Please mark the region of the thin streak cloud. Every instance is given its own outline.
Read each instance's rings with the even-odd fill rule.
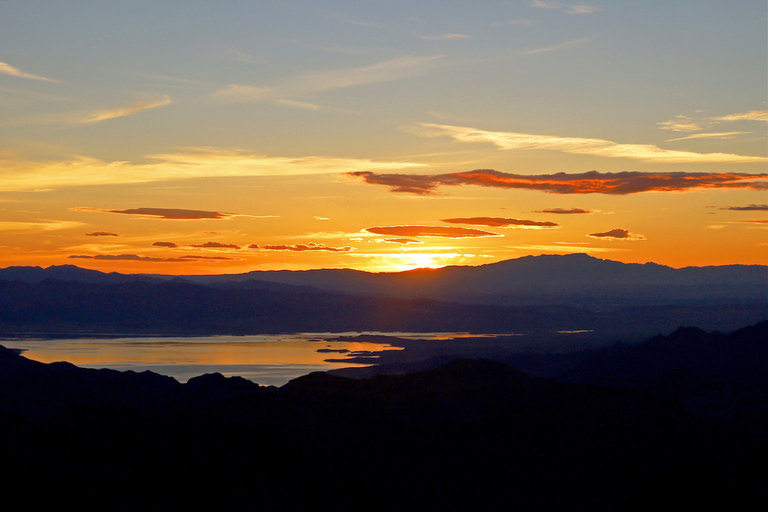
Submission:
[[[590,40],[589,38],[581,38],[573,40],[561,44],[548,47],[541,48],[529,50],[521,52],[526,55],[531,55],[550,52],[555,51],[562,50],[582,45]]]
[[[436,67],[444,56],[439,54],[432,56],[405,56],[365,66],[328,71],[313,71],[290,78],[280,84],[273,87],[264,87],[249,85],[231,84],[212,93],[211,96],[231,101],[249,102],[270,99],[300,96],[316,92],[398,80],[427,73]]]
[[[162,95],[148,96],[127,105],[113,108],[61,113],[37,117],[30,117],[20,121],[21,125],[48,126],[62,128],[69,128],[90,125],[112,119],[129,116],[148,110],[168,105],[173,101],[168,95]]]
[[[0,62],[0,74],[21,78],[56,83],[62,83],[58,80],[51,79],[46,77],[23,71],[9,64],[4,62]]]
[[[424,128],[418,135],[429,137],[448,136],[460,142],[489,142],[504,150],[550,150],[573,154],[580,154],[616,158],[626,158],[646,161],[668,163],[725,163],[768,162],[768,158],[760,156],[748,156],[720,153],[700,153],[663,149],[656,146],[643,144],[625,144],[601,139],[540,135],[509,132],[496,132],[467,127],[422,123],[418,124]]]
[[[243,260],[240,258],[213,256],[203,256],[189,255],[178,257],[156,257],[142,256],[134,254],[100,254],[96,255],[71,255],[67,258],[74,259],[89,259],[105,261],[129,261],[142,262],[165,263],[181,263],[201,261],[209,261],[213,262],[222,261],[239,261]]]
[[[38,221],[0,221],[0,231],[11,231],[28,232],[49,231],[70,229],[83,227],[84,223],[72,221],[50,220],[40,220]]]
[[[447,34],[435,35],[429,35],[419,36],[419,38],[430,41],[444,40],[463,39],[470,39],[473,37],[465,34],[445,33]]]
[[[37,191],[76,186],[111,185],[158,182],[171,180],[220,177],[242,177],[335,174],[360,170],[376,170],[380,171],[422,167],[426,164],[407,162],[385,162],[363,159],[310,156],[293,158],[264,156],[240,150],[205,147],[188,148],[182,152],[158,154],[148,156],[149,163],[138,164],[122,161],[106,162],[89,156],[76,156],[68,160],[52,161],[24,161],[11,154],[0,154],[0,165],[4,169],[0,179],[0,189],[7,191]]]
[[[157,218],[168,220],[196,220],[213,219],[217,220],[230,218],[239,215],[232,213],[219,212],[196,210],[157,208],[138,208],[121,210],[93,208],[89,207],[74,207],[69,209],[73,211],[102,213],[123,214]]]
[[[768,110],[756,110],[747,112],[728,115],[724,116],[715,117],[711,118],[718,121],[740,121],[744,120],[768,122]]]
[[[567,4],[562,2],[551,0],[534,0],[531,5],[534,7],[538,8],[554,10],[563,10],[569,14],[592,14],[600,9],[596,6],[582,3],[572,4]]]
[[[296,95],[333,89],[350,87],[374,83],[387,82],[424,74],[433,69],[444,56],[438,55],[434,56],[405,56],[365,66],[338,70],[318,72],[310,72],[292,79],[279,89],[283,93],[289,95]]]
[[[712,133],[702,133],[690,135],[683,137],[675,138],[671,139],[667,139],[668,142],[684,140],[697,139],[723,139],[721,140],[733,139],[735,135],[747,134],[752,132],[735,131],[730,132]]]
[[[363,230],[369,233],[383,235],[390,235],[400,237],[426,237],[449,238],[463,238],[494,237],[503,236],[501,234],[477,229],[448,226],[403,225],[397,225],[395,226],[381,226],[366,228]]]
[[[531,250],[535,251],[550,252],[579,253],[601,253],[610,252],[625,251],[628,249],[620,248],[611,248],[591,247],[567,245],[546,245],[529,244],[523,245],[504,246],[511,249],[517,249],[527,251]]]
[[[510,218],[488,217],[465,217],[461,218],[456,218],[442,219],[442,222],[487,226],[492,227],[527,229],[554,229],[562,227],[559,224],[548,221],[538,221]]]

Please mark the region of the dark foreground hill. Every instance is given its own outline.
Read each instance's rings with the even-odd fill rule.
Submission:
[[[766,392],[744,379],[742,394],[752,393],[751,405],[724,415],[709,406],[734,368],[699,379],[676,379],[676,386],[635,386],[605,378],[611,371],[623,374],[624,362],[611,365],[610,358],[567,365],[569,380],[535,378],[505,363],[460,358],[426,371],[356,380],[316,372],[279,388],[263,387],[242,379],[207,374],[183,384],[154,374],[81,369],[65,363],[41,364],[0,349],[0,478],[8,497],[22,498],[28,508],[53,499],[61,508],[77,510],[309,510],[319,507],[335,510],[633,510],[666,506],[685,509],[744,508],[766,500]],[[649,357],[678,351],[706,352],[707,340],[697,350],[687,347],[706,334],[690,333],[650,340],[644,347]],[[765,324],[728,335],[754,353],[765,353]],[[661,373],[636,366],[634,376],[648,383],[669,380],[681,364],[673,363]],[[696,386],[695,402],[675,398],[684,386]],[[741,365],[766,372],[754,356]]]

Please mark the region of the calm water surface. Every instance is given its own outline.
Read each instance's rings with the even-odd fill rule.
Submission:
[[[130,337],[110,339],[98,339],[90,338],[1,340],[0,344],[10,348],[24,350],[23,355],[30,359],[46,363],[66,361],[81,367],[139,371],[148,370],[173,377],[181,382],[202,374],[218,372],[226,376],[240,376],[262,385],[282,385],[292,379],[313,372],[360,365],[326,362],[328,358],[341,359],[370,351],[400,350],[387,344],[350,341],[333,341],[337,337],[370,334],[426,339],[443,339],[463,336],[459,333],[408,333],[356,332],[352,333],[307,333],[275,335],[183,337]]]

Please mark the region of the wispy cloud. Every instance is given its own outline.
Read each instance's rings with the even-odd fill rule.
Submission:
[[[565,137],[508,132],[497,132],[468,127],[422,123],[418,123],[422,128],[417,134],[428,137],[448,136],[458,141],[471,143],[482,142],[491,143],[504,150],[549,150],[567,153],[599,156],[613,158],[626,158],[646,161],[668,163],[723,163],[768,162],[768,158],[760,156],[749,156],[721,153],[700,153],[663,149],[653,145],[616,143],[612,141],[592,138]]]
[[[219,212],[196,210],[157,208],[138,208],[121,210],[93,208],[89,207],[75,207],[69,210],[75,211],[134,215],[148,217],[170,220],[191,220],[214,219],[218,220],[231,218],[239,214]]]
[[[613,173],[602,173],[595,171],[571,174],[561,173],[541,175],[522,175],[489,170],[475,170],[468,172],[428,175],[381,174],[365,171],[353,172],[348,174],[362,179],[367,183],[388,186],[392,191],[421,195],[434,195],[439,186],[455,186],[472,185],[508,189],[520,189],[535,190],[558,194],[587,194],[596,193],[616,195],[623,195],[644,192],[681,192],[710,188],[768,190],[768,174],[706,173],[690,173],[682,172],[660,173],[627,172]]]
[[[588,38],[578,38],[564,43],[552,46],[528,50],[521,53],[528,55],[538,54],[542,53],[546,53],[554,51],[562,50],[581,45],[591,40]]]
[[[600,232],[588,234],[587,236],[594,238],[605,240],[612,240],[631,241],[644,240],[646,239],[644,235],[631,233],[628,229],[617,228],[606,232]]]
[[[747,134],[752,132],[735,131],[730,132],[710,133],[703,133],[688,135],[688,136],[670,139],[667,140],[668,142],[684,140],[697,139],[733,139],[736,135]]]
[[[436,35],[426,35],[418,36],[422,39],[430,41],[444,40],[465,39],[470,39],[473,37],[465,34],[447,33],[446,34]]]
[[[666,121],[657,123],[661,129],[669,130],[679,132],[688,132],[699,131],[707,127],[711,124],[703,120],[695,120],[688,116],[682,115],[676,115],[673,119]]]
[[[537,8],[563,10],[569,14],[589,14],[599,11],[598,7],[593,5],[581,3],[572,4],[549,0],[534,0],[531,5]]]
[[[464,217],[460,218],[456,218],[442,219],[442,222],[487,226],[492,227],[527,229],[554,229],[562,227],[559,224],[547,221],[537,221],[521,219],[492,217]]]
[[[212,96],[232,101],[259,101],[268,99],[297,97],[312,93],[329,90],[397,80],[424,74],[436,68],[444,56],[440,55],[433,56],[405,56],[365,66],[327,71],[313,71],[293,77],[273,87],[264,87],[248,85],[232,84],[212,93]]]
[[[9,64],[4,62],[0,62],[0,74],[1,74],[27,79],[50,82],[55,83],[62,83],[58,80],[51,79],[46,77],[23,71]]]
[[[661,129],[670,130],[678,132],[694,132],[703,130],[715,125],[723,122],[752,121],[764,122],[768,121],[768,110],[755,110],[747,112],[718,116],[703,117],[697,119],[684,115],[676,115],[673,119],[663,122],[657,123]],[[730,132],[733,133],[744,133],[742,132]]]
[[[464,238],[493,237],[504,236],[500,234],[471,228],[447,226],[404,225],[397,225],[395,226],[381,226],[366,228],[363,230],[369,233],[383,235],[388,235],[400,237],[427,237],[450,238]]]
[[[145,96],[130,104],[123,106],[105,109],[100,109],[72,112],[66,112],[37,117],[31,117],[21,121],[22,124],[51,126],[67,128],[94,124],[108,120],[133,115],[143,111],[156,108],[170,104],[172,100],[167,94],[157,95]]]
[[[261,101],[261,100],[274,97],[276,93],[275,89],[247,85],[231,84],[212,93],[212,96],[231,101],[244,102]]]
[[[377,83],[398,80],[427,73],[434,68],[444,56],[438,55],[434,56],[405,56],[365,66],[332,71],[310,72],[291,80],[281,89],[290,94],[298,94]]]
[[[74,186],[107,185],[154,182],[184,179],[239,176],[243,177],[321,174],[335,174],[360,170],[394,170],[421,167],[425,164],[406,162],[384,162],[361,159],[314,156],[291,158],[266,156],[233,149],[198,147],[174,153],[157,154],[148,156],[149,163],[135,164],[123,161],[108,162],[85,156],[78,156],[62,161],[24,161],[11,154],[0,154],[0,166],[4,170],[0,177],[0,189],[7,191],[32,191]]]
[[[744,120],[768,122],[768,110],[755,110],[749,112],[733,114],[710,118],[717,121],[740,121]]]
[[[320,106],[312,103],[300,101],[285,99],[280,99],[276,102],[281,105],[299,109],[304,110],[318,110],[322,108]]]
[[[48,231],[61,230],[77,228],[81,228],[84,224],[80,222],[55,220],[39,220],[35,221],[0,221],[0,231],[10,231],[29,232]]]

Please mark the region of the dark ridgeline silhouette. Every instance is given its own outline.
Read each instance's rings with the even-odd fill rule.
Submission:
[[[0,279],[36,283],[46,279],[101,284],[118,284],[139,281],[150,283],[173,281],[232,288],[245,288],[293,292],[318,290],[355,295],[400,298],[423,298],[472,304],[515,305],[562,305],[609,308],[618,306],[681,305],[729,303],[766,303],[768,299],[768,265],[737,265],[673,268],[653,263],[631,264],[599,259],[583,254],[529,256],[478,266],[453,266],[437,269],[418,269],[404,272],[374,273],[345,269],[329,269],[298,271],[255,271],[243,274],[183,276],[104,273],[68,265],[48,267],[10,267],[0,270]]]
[[[339,511],[374,507],[384,510],[631,510],[664,505],[675,508],[751,507],[767,499],[765,459],[768,451],[768,321],[725,334],[686,327],[636,344],[563,354],[507,356],[508,362],[445,356],[441,364],[411,373],[356,379],[316,372],[276,388],[211,373],[183,383],[156,374],[82,369],[66,363],[44,364],[28,360],[12,350],[0,348],[0,477],[8,498],[18,496],[31,506],[42,492],[60,506],[96,510],[303,510],[320,506]]]

